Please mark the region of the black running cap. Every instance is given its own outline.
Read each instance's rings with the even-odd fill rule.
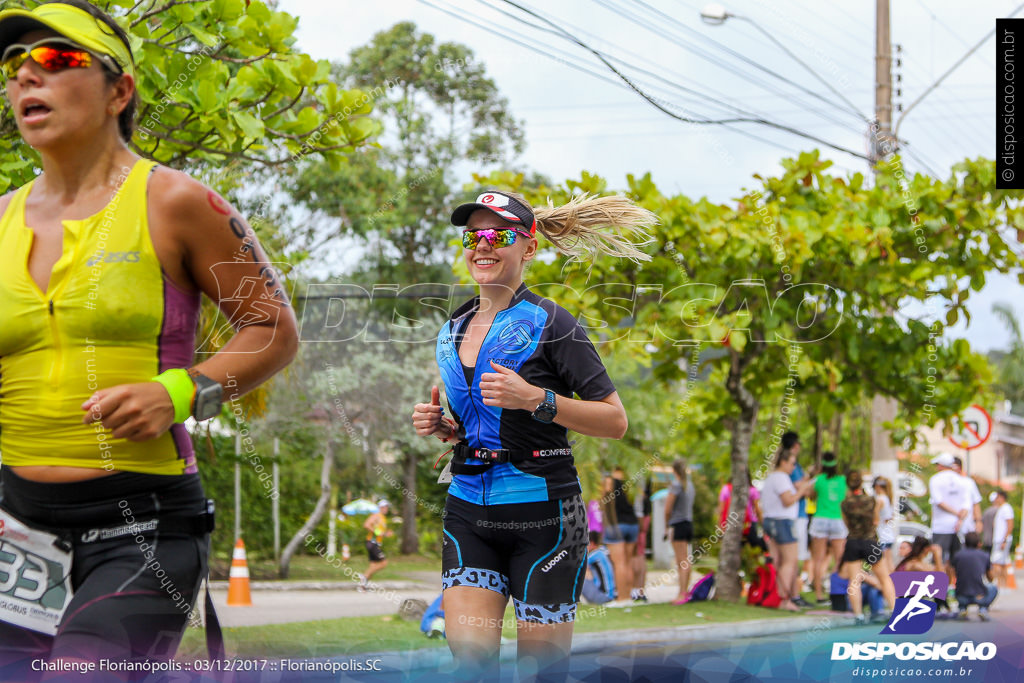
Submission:
[[[484,209],[509,222],[518,223],[528,229],[531,235],[535,234],[536,222],[533,212],[522,202],[514,197],[502,192],[492,190],[480,194],[474,202],[461,205],[454,210],[451,217],[451,223],[456,226],[465,226],[473,212],[479,209]]]

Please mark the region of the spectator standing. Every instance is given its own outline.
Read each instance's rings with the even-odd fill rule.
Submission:
[[[874,479],[872,487],[876,501],[880,503],[879,512],[879,520],[876,532],[879,544],[884,550],[889,550],[896,541],[896,533],[894,521],[894,513],[892,487],[890,480],[883,476],[878,476]]]
[[[981,549],[987,553],[991,553],[993,544],[994,522],[995,516],[999,509],[999,506],[995,505],[996,495],[996,491],[990,493],[989,500],[990,506],[983,511],[982,520]]]
[[[988,609],[998,593],[997,587],[991,583],[993,578],[992,565],[989,556],[979,549],[980,538],[977,533],[971,532],[965,535],[965,548],[958,552],[953,562],[957,578],[957,583],[955,592],[959,610],[958,619],[967,620],[967,608],[972,604],[977,604],[979,608],[979,618],[984,621],[989,620]]]
[[[824,471],[814,479],[813,495],[817,504],[815,515],[809,527],[810,536],[815,599],[818,603],[829,602],[822,594],[822,579],[829,570],[829,557],[833,566],[839,567],[848,533],[842,517],[841,504],[846,496],[847,480],[837,471],[838,463],[835,453],[828,451],[823,454],[822,466]]]
[[[849,530],[849,536],[846,541],[839,575],[850,582],[848,594],[852,610],[858,622],[863,622],[861,584],[864,580],[863,563],[869,564],[881,590],[887,606],[890,611],[895,607],[895,590],[890,576],[892,569],[887,553],[878,545],[876,533],[881,502],[863,490],[861,472],[853,471],[846,476],[848,495],[841,501],[841,511]]]
[[[764,528],[767,538],[770,552],[777,566],[777,587],[782,601],[779,608],[791,611],[800,611],[794,599],[801,597],[794,592],[794,578],[797,568],[797,540],[794,529],[800,499],[805,496],[814,483],[809,479],[804,478],[795,483],[790,479],[796,463],[796,453],[783,449],[778,455],[775,469],[767,478],[762,488],[762,502],[764,517]]]
[[[797,543],[797,560],[798,568],[793,577],[789,592],[802,602],[800,595],[803,582],[801,578],[799,567],[803,566],[805,572],[809,577],[814,574],[813,562],[809,548],[809,512],[807,508],[808,503],[806,498],[802,497],[798,502],[797,515],[794,521],[794,533]],[[783,451],[793,453],[795,465],[791,475],[791,481],[795,484],[805,478],[805,473],[799,462],[799,455],[802,449],[798,433],[789,430],[781,437],[781,446]]]
[[[931,460],[940,470],[929,479],[929,500],[932,506],[932,542],[941,549],[943,563],[949,563],[959,549],[960,545],[958,535],[970,512],[964,503],[968,496],[966,479],[953,470],[955,462],[952,455],[948,453],[941,453]],[[956,576],[950,572],[951,580]]]
[[[745,472],[748,489],[748,496],[743,529],[743,541],[749,545],[760,548],[767,553],[767,544],[761,532],[763,525],[763,516],[760,501],[761,495],[757,488],[752,485],[749,468]],[[731,499],[732,487],[731,482],[726,482],[721,488],[719,498],[719,526],[724,529],[727,521]]]
[[[632,600],[646,603],[648,599],[645,593],[645,587],[647,568],[647,561],[646,552],[651,520],[652,507],[650,498],[651,494],[651,480],[648,476],[642,495],[635,496],[634,512],[638,518],[638,533],[635,553],[632,558],[633,580],[633,588],[631,595]]]
[[[684,604],[687,600],[691,570],[689,547],[693,537],[693,504],[695,496],[695,489],[689,475],[685,460],[677,459],[673,464],[675,479],[668,493],[665,506],[666,528],[666,537],[671,541],[674,552],[679,585],[679,593],[673,604]]]
[[[1014,513],[1012,507],[1007,501],[1007,491],[998,488],[995,492],[995,501],[991,507],[997,510],[993,520],[992,548],[990,552],[990,558],[998,586],[1002,588],[1007,588],[1006,581],[1007,569],[1011,561],[1012,537],[1014,522]]]
[[[962,459],[957,456],[953,456],[953,470],[965,479],[965,498],[963,504],[968,510],[968,515],[960,529],[959,537],[962,542],[966,534],[973,531],[981,533],[982,516],[981,505],[982,497],[975,480],[964,472]]]
[[[603,491],[604,515],[604,538],[615,572],[616,586],[624,588],[633,586],[633,570],[632,561],[638,535],[638,521],[625,487],[625,471],[617,465],[609,476],[605,478]]]

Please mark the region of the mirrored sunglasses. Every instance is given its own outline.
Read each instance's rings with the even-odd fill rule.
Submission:
[[[488,229],[468,230],[463,231],[463,245],[466,249],[475,250],[478,246],[481,239],[485,240],[494,248],[506,247],[515,244],[518,234],[528,238],[531,236],[524,232],[510,228],[505,229],[487,228]]]
[[[8,46],[0,59],[0,69],[5,77],[10,79],[15,78],[18,71],[29,57],[45,70],[53,72],[71,68],[90,68],[94,55],[115,73],[121,73],[111,59],[103,55],[96,55],[70,41],[50,37],[29,45],[16,43]]]

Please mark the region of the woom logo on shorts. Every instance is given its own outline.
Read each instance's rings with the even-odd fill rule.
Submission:
[[[568,555],[567,550],[563,550],[557,555],[543,567],[541,571],[544,573],[546,573],[558,563],[563,558]]]
[[[936,600],[945,596],[948,588],[948,576],[941,572],[893,572],[892,577],[897,597],[892,615],[880,635],[918,635],[927,632],[934,624],[936,609]],[[997,650],[995,643],[985,642],[976,644],[972,641],[951,642],[833,642],[831,660],[879,660],[886,656],[894,656],[900,660],[986,661],[995,657]]]

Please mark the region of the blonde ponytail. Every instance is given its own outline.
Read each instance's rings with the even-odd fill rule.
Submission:
[[[584,194],[575,196],[565,205],[554,207],[550,199],[547,206],[534,211],[538,230],[548,238],[559,251],[569,256],[571,261],[592,261],[600,254],[626,258],[637,262],[650,260],[650,256],[637,248],[653,241],[648,230],[658,224],[657,216],[623,196],[594,197]]]

